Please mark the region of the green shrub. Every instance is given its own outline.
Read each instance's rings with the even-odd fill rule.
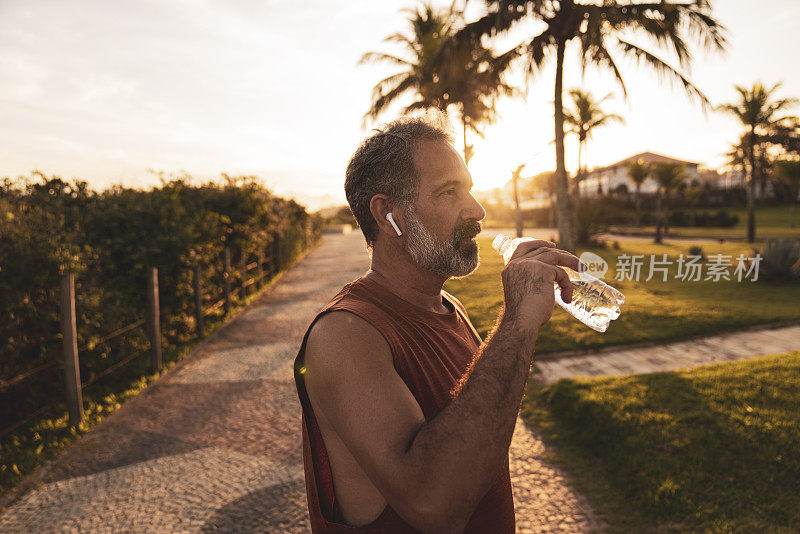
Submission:
[[[139,327],[118,338],[103,342],[103,337],[146,316],[145,275],[150,267],[157,267],[165,354],[195,338],[194,317],[193,265],[200,264],[205,307],[221,298],[223,248],[231,249],[232,269],[230,276],[234,289],[241,281],[240,261],[253,262],[259,253],[274,273],[290,263],[321,234],[321,220],[293,201],[274,196],[252,177],[225,177],[225,182],[191,185],[185,180],[166,181],[147,191],[116,186],[101,192],[91,191],[85,182],[64,180],[37,173],[27,180],[0,180],[0,321],[0,431],[37,407],[63,396],[59,311],[61,274],[71,271],[75,276],[77,328],[82,380],[90,382],[115,363],[149,347],[144,327]],[[38,367],[45,367],[32,378],[13,383],[14,378]],[[220,309],[208,321],[222,320]]]
[[[780,238],[775,239],[768,239],[765,244],[763,252],[758,249],[753,250],[754,254],[760,253],[763,258],[760,265],[760,275],[766,279],[777,280],[786,280],[800,277],[800,240],[796,239]]]

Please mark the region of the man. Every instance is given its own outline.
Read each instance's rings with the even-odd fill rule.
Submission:
[[[551,317],[556,281],[568,302],[573,294],[567,275],[558,265],[579,269],[579,259],[543,240],[521,244],[502,273],[505,305],[488,340],[482,343],[459,301],[441,289],[447,278],[467,275],[478,266],[477,235],[486,212],[470,193],[472,179],[453,142],[445,115],[429,110],[425,115],[399,118],[363,141],[348,165],[345,186],[347,199],[365,237],[371,256],[371,268],[360,278],[346,285],[312,321],[295,362],[295,378],[303,410],[303,447],[309,510],[313,532],[469,532],[514,533],[515,525],[508,462],[508,451],[539,328]]]

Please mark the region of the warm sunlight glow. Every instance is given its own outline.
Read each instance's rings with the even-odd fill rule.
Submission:
[[[86,2],[63,4],[35,0],[23,3],[0,3],[0,125],[0,176],[18,176],[39,168],[45,173],[84,179],[99,189],[116,182],[135,187],[159,183],[149,169],[214,178],[221,172],[255,174],[280,193],[312,203],[343,203],[343,175],[348,158],[367,131],[361,123],[374,82],[395,72],[390,64],[355,65],[367,50],[392,50],[383,37],[403,29],[407,1],[331,3],[316,1],[305,4],[200,4],[166,3],[118,4]],[[718,168],[739,130],[734,118],[704,110],[676,88],[656,78],[647,68],[621,63],[630,96],[626,102],[610,75],[589,70],[581,83],[580,68],[568,52],[563,89],[581,86],[598,96],[614,90],[617,97],[604,103],[604,110],[622,115],[627,123],[602,127],[587,145],[587,167],[609,164],[638,152],[652,151]],[[716,104],[734,99],[734,84],[783,81],[783,95],[800,95],[800,72],[795,67],[794,28],[800,17],[800,4],[791,0],[775,0],[770,10],[755,15],[746,0],[714,2],[715,14],[731,33],[729,50],[723,57],[698,52],[691,78]],[[555,168],[553,137],[553,65],[547,65],[529,87],[527,99],[500,99],[498,122],[485,128],[484,139],[469,135],[476,150],[470,166],[478,191],[502,185],[516,166],[526,162],[526,176]],[[576,167],[577,143],[573,135],[566,138],[567,169]],[[454,117],[459,150],[462,138],[458,117]],[[380,118],[386,121],[397,114],[398,106]]]

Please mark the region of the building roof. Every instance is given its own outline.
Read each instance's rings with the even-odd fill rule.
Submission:
[[[698,163],[669,157],[651,152],[644,152],[629,157],[607,166],[593,169],[587,173],[590,174],[611,169],[636,161],[641,160],[646,163],[660,163],[664,162],[679,163],[686,165],[699,165]]]

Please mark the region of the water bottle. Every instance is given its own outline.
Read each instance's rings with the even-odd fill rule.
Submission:
[[[564,309],[574,317],[597,332],[606,332],[611,320],[618,319],[620,312],[620,307],[625,301],[624,295],[601,280],[585,272],[577,272],[567,267],[559,266],[566,272],[570,279],[573,289],[573,296],[571,302],[567,304],[561,298],[561,293],[559,285],[555,283],[555,301]],[[520,243],[535,239],[529,237],[513,238],[499,233],[492,243],[493,248],[502,255],[506,264],[511,258],[516,248]]]

